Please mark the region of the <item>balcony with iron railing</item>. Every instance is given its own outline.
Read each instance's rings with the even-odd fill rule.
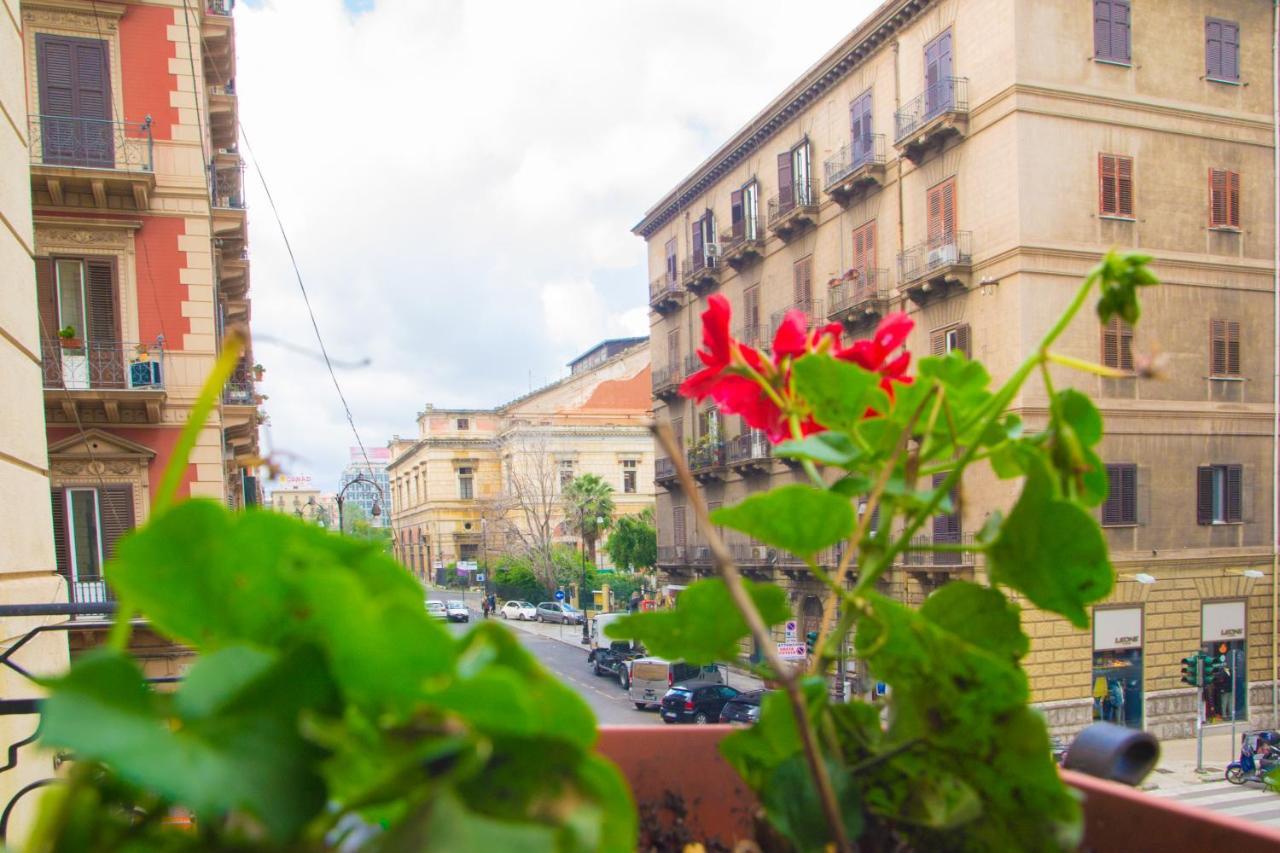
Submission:
[[[206,5],[206,12],[211,15],[226,16],[230,16],[233,12],[235,0],[207,0]]]
[[[772,444],[762,430],[749,430],[729,440],[726,450],[726,462],[730,468],[741,471],[757,470],[766,472],[771,468],[772,458]]]
[[[704,436],[685,452],[690,471],[696,479],[703,480],[717,479],[725,473],[726,454],[725,442],[721,439]]]
[[[840,148],[838,152],[824,162],[824,191],[840,204],[845,205],[866,190],[883,185],[886,159],[884,134],[873,134],[853,140]]]
[[[686,290],[699,294],[709,292],[718,286],[721,268],[720,249],[718,243],[705,246],[702,253],[687,256],[681,265],[681,281]]]
[[[772,313],[771,320],[769,338],[773,339],[786,316],[792,311],[799,311],[804,314],[806,329],[810,331],[826,323],[826,317],[823,308],[823,300],[815,299],[810,299],[797,302],[782,310]]]
[[[956,546],[960,548],[971,548],[975,542],[974,534],[963,532],[938,532],[933,534],[913,537],[907,549],[899,556],[898,561],[901,566],[910,570],[916,569],[946,571],[975,567],[977,552],[970,550],[911,550],[915,549],[927,549],[939,546]]]
[[[736,338],[739,342],[757,349],[765,349],[769,343],[767,338],[768,328],[762,323],[740,325],[736,331]]]
[[[662,315],[678,309],[681,305],[681,296],[683,289],[678,280],[672,278],[665,274],[651,281],[649,287],[649,306]]]
[[[736,566],[745,574],[754,575],[758,577],[767,577],[771,572],[777,558],[777,549],[750,538],[742,539],[735,536],[727,544],[730,554]]]
[[[654,396],[659,399],[667,399],[675,396],[684,378],[683,367],[678,363],[674,365],[668,365],[654,368],[652,372],[652,388]]]
[[[711,548],[707,545],[693,545],[688,548],[690,565],[701,573],[706,573],[714,564],[714,558]]]
[[[932,148],[941,148],[950,137],[966,135],[969,107],[966,77],[945,77],[929,86],[921,94],[907,102],[895,113],[895,146],[905,158],[918,165]]]
[[[837,322],[843,322],[850,326],[873,321],[887,312],[890,296],[890,283],[888,269],[854,269],[846,273],[844,277],[830,287],[828,293],[828,319]]]
[[[213,178],[211,189],[213,207],[227,209],[244,209],[244,165],[237,155],[220,155],[220,159],[210,165]]]
[[[922,304],[929,298],[941,295],[949,289],[968,288],[972,262],[972,233],[968,231],[956,231],[942,234],[911,247],[898,256],[899,286],[905,294],[918,304]]]
[[[55,337],[41,341],[44,396],[47,409],[53,409],[58,417],[72,421],[104,416],[111,423],[121,422],[158,423],[166,396],[164,381],[164,354],[162,343],[148,344],[110,340]]]
[[[256,389],[255,376],[252,370],[241,365],[235,368],[224,387],[223,396],[223,402],[226,406],[237,407],[257,407],[258,399]]]
[[[678,483],[678,476],[675,464],[672,460],[668,458],[659,457],[655,459],[655,483],[663,486],[669,488]]]
[[[87,572],[59,571],[66,583],[68,600],[70,604],[91,605],[105,605],[102,610],[107,612],[117,599],[114,590],[107,582],[100,571]],[[108,621],[113,618],[110,612],[79,614],[70,617],[77,622],[87,622]]]
[[[795,182],[786,192],[782,192],[770,199],[767,206],[769,231],[785,241],[790,239],[810,225],[816,222],[818,211],[818,201],[814,192],[812,181],[806,179]]]
[[[684,545],[661,545],[657,545],[657,562],[659,567],[665,569],[679,568],[687,566],[689,558],[688,547]]]
[[[741,270],[754,261],[764,257],[764,239],[757,211],[752,211],[750,216],[736,223],[728,230],[720,234],[720,255],[724,263],[736,270]]]
[[[213,84],[208,86],[210,137],[214,148],[231,148],[238,144],[238,101],[234,79],[230,80],[223,84]]]
[[[93,206],[105,208],[111,205],[108,198],[121,196],[132,199],[135,209],[145,210],[155,182],[152,125],[150,116],[140,122],[117,121],[69,116],[32,114],[28,119],[32,188],[38,193],[47,191],[50,204],[61,205],[68,203],[70,194],[79,194],[92,199]]]

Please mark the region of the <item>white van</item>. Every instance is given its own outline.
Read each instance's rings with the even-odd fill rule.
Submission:
[[[657,657],[643,657],[630,662],[628,674],[628,695],[638,710],[651,706],[659,706],[665,694],[673,684],[692,680],[725,683],[723,668],[715,663],[701,667],[683,662],[671,662]]]

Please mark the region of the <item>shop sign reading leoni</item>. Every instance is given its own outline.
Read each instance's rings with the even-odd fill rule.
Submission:
[[[1245,638],[1246,612],[1244,600],[1231,601],[1209,602],[1202,604],[1202,642],[1214,642],[1224,640],[1237,640]]]
[[[1127,608],[1125,609],[1099,609],[1094,611],[1094,651],[1119,649],[1138,648],[1142,646],[1142,608]]]

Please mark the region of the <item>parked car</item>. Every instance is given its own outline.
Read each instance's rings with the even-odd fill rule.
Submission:
[[[717,682],[689,681],[671,686],[661,701],[660,713],[664,723],[691,723],[704,724],[719,721],[724,706],[739,695],[739,690]]]
[[[627,666],[618,676],[629,693],[629,697],[637,709],[660,705],[666,691],[678,683],[694,680],[707,683],[724,683],[724,678],[720,666],[713,664],[701,667],[683,662],[671,662],[657,657],[643,657],[630,661]]]
[[[454,622],[469,622],[470,614],[469,608],[463,601],[447,601],[446,608],[446,614],[449,621]]]
[[[535,617],[536,621],[566,624],[582,624],[585,620],[582,613],[566,603],[556,602],[543,602],[537,605]]]
[[[754,690],[740,693],[726,702],[721,711],[719,722],[724,723],[742,723],[753,726],[758,720],[762,701],[768,690]]]
[[[431,617],[443,620],[447,620],[448,617],[446,605],[442,602],[437,600],[428,600],[426,603],[426,612]]]
[[[589,667],[596,676],[609,675],[618,679],[622,684],[627,662],[643,656],[644,648],[627,640],[614,640],[607,646],[599,646],[592,649],[588,655],[587,662]]]
[[[525,601],[509,600],[498,610],[503,619],[515,619],[519,621],[531,621],[536,618],[537,608],[532,603]]]

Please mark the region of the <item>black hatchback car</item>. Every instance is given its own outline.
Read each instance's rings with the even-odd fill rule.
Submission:
[[[739,695],[739,691],[724,684],[698,681],[689,681],[673,685],[663,697],[660,706],[660,715],[665,723],[692,723],[705,724],[719,721],[722,709],[726,703]]]
[[[719,722],[724,723],[737,723],[753,725],[758,721],[761,703],[768,690],[754,690],[740,693],[725,703],[721,711]]]

